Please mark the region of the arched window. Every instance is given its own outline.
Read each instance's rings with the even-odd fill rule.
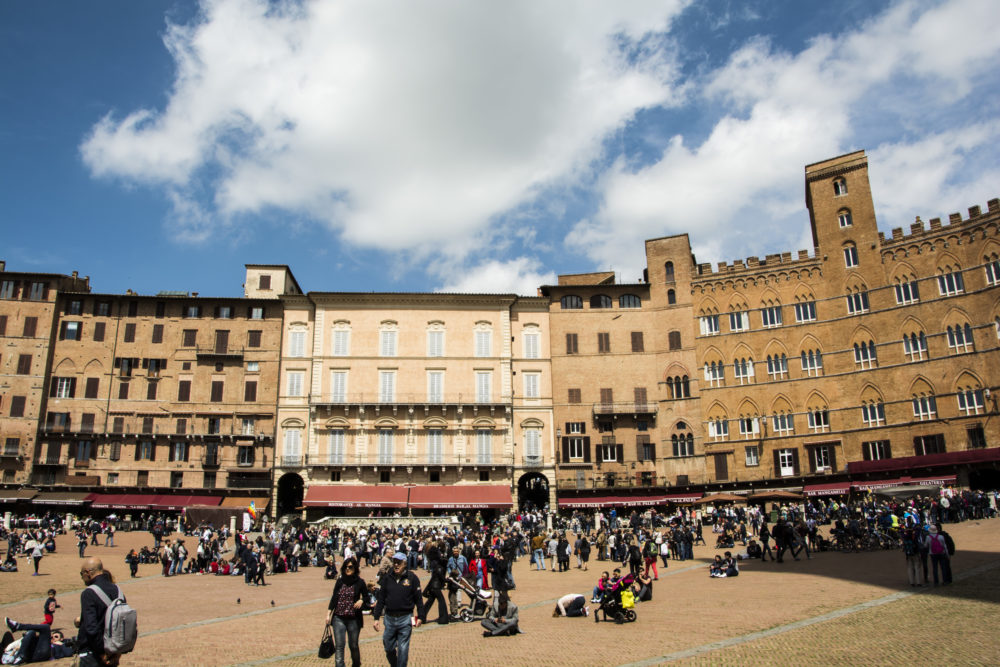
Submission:
[[[947,326],[947,339],[949,348],[955,353],[968,352],[974,350],[974,341],[972,329],[969,324],[961,325],[956,323],[956,326]]]
[[[856,245],[853,243],[844,244],[843,251],[846,268],[853,268],[858,266],[859,262],[858,254]]]
[[[767,372],[772,380],[782,379],[788,374],[787,356],[783,353],[779,355],[777,354],[767,356]]]
[[[851,227],[853,223],[852,215],[850,209],[845,208],[838,211],[838,221],[841,228]]]
[[[835,196],[839,196],[846,195],[848,191],[846,180],[842,177],[833,180],[833,187]]]
[[[674,282],[674,266],[671,260],[664,263],[665,274],[665,278],[666,282]]]
[[[668,305],[676,305],[676,295],[675,290],[671,289],[667,291],[667,299]]]
[[[734,360],[734,374],[736,379],[739,380],[740,384],[745,384],[753,382],[754,376],[754,363],[752,359],[743,358],[739,358]]]
[[[561,309],[583,309],[583,303],[581,297],[574,295],[568,295],[562,297],[560,301]]]
[[[690,398],[690,385],[688,375],[680,376],[668,377],[666,381],[671,400],[672,399]]]
[[[626,294],[619,297],[619,308],[641,308],[641,300],[639,296],[632,294]]]
[[[820,350],[809,350],[801,352],[801,366],[804,373],[809,376],[817,376],[822,375],[823,368],[822,359],[822,355]]]
[[[910,361],[922,361],[927,354],[927,343],[924,331],[914,332],[903,335],[904,354],[908,357]]]
[[[589,304],[591,309],[604,308],[612,308],[613,304],[612,300],[608,295],[599,294],[591,297]]]
[[[855,362],[859,368],[863,369],[874,368],[877,364],[877,360],[875,343],[869,340],[854,344],[854,356]]]

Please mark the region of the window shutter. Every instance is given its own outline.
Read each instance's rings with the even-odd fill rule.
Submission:
[[[623,448],[623,444],[616,444],[615,449],[616,461],[619,463],[624,463]]]
[[[863,458],[864,461],[868,461],[871,460],[871,455],[870,450],[871,448],[870,443],[864,443],[862,448]]]
[[[249,402],[256,402],[257,388],[257,381],[247,381],[245,385],[245,390],[244,401]]]
[[[190,396],[191,380],[181,380],[178,385],[178,396],[177,400],[180,402],[186,402],[190,400]]]
[[[921,438],[918,436],[913,438],[914,448],[914,455],[919,456],[923,454],[923,449],[921,445]]]
[[[99,390],[99,378],[86,378],[85,394],[84,398],[97,398]]]
[[[24,331],[23,333],[24,337],[34,337],[36,333],[37,323],[37,317],[26,317],[24,323]]]
[[[562,449],[562,463],[568,462],[570,458],[569,449],[570,437],[563,437],[561,451]]]
[[[793,471],[794,475],[800,475],[799,454],[797,447],[796,449],[792,449],[792,455]]]
[[[809,461],[809,468],[811,473],[815,473],[817,469],[816,461],[818,452],[817,451],[817,447],[807,447],[806,450]]]
[[[643,441],[641,437],[638,437],[636,443],[636,460],[640,462],[644,461],[643,454]]]
[[[781,468],[780,461],[779,450],[773,450],[774,466],[774,473],[775,477],[779,477]]]
[[[650,460],[655,461],[656,459],[656,447],[655,443],[650,443]]]
[[[155,440],[154,440],[150,442],[150,461],[155,461],[156,449],[156,444]]]
[[[6,334],[7,318],[9,317],[6,315],[0,315],[0,336],[5,336]]]
[[[104,322],[98,322],[94,324],[94,329],[93,340],[96,342],[103,342],[105,335],[105,326],[106,326]]]
[[[224,385],[223,381],[213,381],[211,385],[211,402],[222,402],[223,398],[223,391]]]
[[[591,450],[590,437],[583,437],[583,445],[584,463],[591,463]]]
[[[119,391],[118,396],[119,400],[128,400],[129,382],[120,382],[119,387]]]
[[[147,400],[155,400],[157,393],[157,382],[153,381],[147,381]]]
[[[188,443],[183,443],[183,461],[188,463],[189,459],[189,453],[190,447],[186,444]]]
[[[886,457],[887,458],[892,458],[891,444],[888,440],[887,442],[886,440],[884,449]]]
[[[162,343],[164,327],[161,323],[153,326],[152,337],[151,342],[154,344]]]
[[[836,458],[836,450],[834,445],[829,445],[828,448],[829,458],[831,470],[832,472],[836,472],[838,468]]]

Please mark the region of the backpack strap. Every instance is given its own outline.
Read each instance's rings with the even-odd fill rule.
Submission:
[[[101,600],[109,607],[112,605],[112,601],[104,591],[100,587],[95,584],[91,584],[93,585],[88,586],[88,589],[94,591]],[[117,592],[116,599],[121,599],[121,594],[120,589],[116,588]]]

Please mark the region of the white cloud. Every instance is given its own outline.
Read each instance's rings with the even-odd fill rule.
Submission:
[[[486,261],[476,266],[464,268],[453,267],[457,270],[445,271],[438,267],[438,273],[443,274],[449,273],[455,277],[438,291],[456,293],[511,293],[527,296],[536,296],[538,287],[548,284],[555,284],[557,277],[553,271],[545,271],[536,259],[524,257],[518,257],[506,261],[496,260]]]
[[[755,38],[733,54],[726,65],[710,75],[703,90],[707,103],[722,105],[723,112],[706,141],[689,148],[681,136],[674,137],[656,162],[634,172],[619,161],[602,179],[603,204],[594,216],[579,223],[567,239],[568,247],[584,252],[602,267],[642,262],[642,239],[671,233],[690,232],[695,248],[710,255],[697,257],[699,261],[724,260],[790,248],[790,239],[801,239],[807,220],[801,195],[803,165],[861,147],[855,143],[872,139],[858,134],[854,127],[889,117],[888,126],[902,118],[922,135],[934,130],[921,125],[921,109],[910,106],[914,97],[943,104],[942,97],[971,91],[969,84],[995,64],[1000,42],[987,36],[1000,30],[1000,15],[984,0],[957,0],[929,8],[924,3],[901,2],[846,36],[819,35],[800,53],[776,52],[768,39]],[[961,157],[994,141],[995,132],[967,120],[970,126],[911,144],[887,145],[875,158],[907,169],[912,181],[886,179],[874,188],[877,202],[904,209],[905,196],[930,205],[932,197],[944,195],[946,177],[956,177]],[[940,29],[945,36],[935,35],[932,43],[942,48],[971,34],[975,43],[948,51],[945,67],[927,53],[928,33]],[[898,127],[881,127],[877,142],[900,131]],[[986,178],[970,178],[967,192],[984,185]],[[926,162],[916,158],[921,150],[928,150]],[[931,185],[922,194],[914,184]],[[878,186],[887,187],[888,195],[881,197]]]
[[[672,103],[674,70],[664,49],[643,49],[643,57],[629,60],[620,52],[617,39],[640,40],[650,31],[666,31],[685,1],[468,3],[463,1],[384,4],[364,1],[281,3],[276,5],[262,0],[205,0],[201,17],[189,26],[170,25],[164,39],[177,64],[176,81],[163,110],[142,109],[100,119],[80,148],[93,175],[164,187],[180,211],[199,211],[196,239],[210,231],[205,223],[275,208],[320,219],[355,244],[387,250],[465,253],[494,217],[532,200],[540,190],[584,170],[600,153],[602,139],[631,118],[638,109]]]

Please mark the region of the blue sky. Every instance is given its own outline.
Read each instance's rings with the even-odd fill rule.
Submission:
[[[989,0],[922,2],[662,1],[384,2],[315,2],[107,0],[100,2],[0,3],[0,207],[5,235],[0,257],[10,270],[82,273],[102,292],[186,290],[208,295],[239,295],[244,263],[289,263],[304,289],[323,291],[513,291],[529,294],[561,273],[614,269],[627,282],[642,275],[644,239],[687,231],[700,263],[807,248],[808,221],[803,202],[803,166],[851,150],[867,149],[880,229],[959,211],[1000,195],[1000,171],[994,147],[1000,137],[1000,14]]]

